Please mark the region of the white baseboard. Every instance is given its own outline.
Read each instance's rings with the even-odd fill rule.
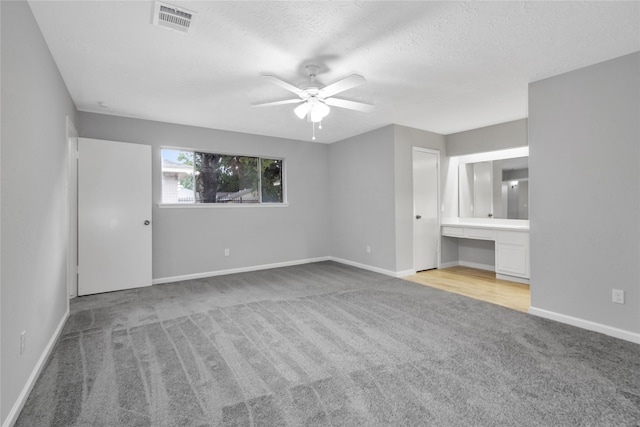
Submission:
[[[399,278],[408,276],[416,274],[418,272],[414,269],[410,269],[412,270],[407,270],[395,272],[393,277]]]
[[[364,264],[335,257],[329,257],[330,260],[347,265],[378,273],[393,277],[403,277],[408,275],[415,274],[415,270],[408,270],[396,272],[391,270],[384,269],[377,267]]]
[[[458,266],[461,264],[457,261],[453,261],[451,262],[447,262],[441,263],[439,268],[442,269]]]
[[[58,339],[69,316],[69,309],[68,306],[63,316],[33,369],[29,377],[17,399],[9,413],[3,422],[2,427],[9,427],[14,425],[26,401],[36,382]]]
[[[332,261],[397,278],[415,274],[416,270],[408,270],[396,272],[335,257],[328,256],[322,257],[269,264],[231,269],[214,271],[153,279],[152,284],[154,285],[189,280],[198,279],[216,276],[247,272],[299,265],[325,261]]]
[[[443,269],[460,265],[484,270],[493,271],[495,272],[495,267],[488,265],[473,263],[462,261],[454,261],[450,262],[442,263],[439,268]],[[516,282],[529,285],[531,281],[528,279],[507,275],[496,273],[496,278],[498,279]]]
[[[206,272],[169,277],[153,279],[152,282],[153,285],[167,283],[204,278],[223,275],[247,272],[270,269],[284,267],[306,264],[330,260],[331,257],[322,257],[269,264],[265,264],[256,266],[243,267],[231,269]]]
[[[530,280],[528,279],[514,276],[501,274],[497,273],[496,275],[496,279],[504,280],[509,281],[525,284],[529,285],[530,284]]]
[[[596,332],[635,343],[640,344],[640,334],[605,325],[598,323],[578,318],[550,311],[531,306],[529,309],[530,314],[567,324]]]
[[[495,266],[493,265],[489,265],[483,264],[464,261],[460,261],[458,265],[462,266],[479,269],[490,271],[495,271]]]

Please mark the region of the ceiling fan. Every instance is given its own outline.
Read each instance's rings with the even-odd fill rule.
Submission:
[[[294,109],[294,113],[300,118],[312,123],[313,135],[312,139],[315,140],[315,124],[317,123],[322,130],[322,120],[329,114],[331,106],[365,112],[369,112],[374,109],[374,105],[332,97],[334,95],[360,85],[366,82],[365,78],[357,74],[353,74],[326,86],[316,81],[316,76],[319,70],[318,65],[307,65],[305,69],[309,79],[297,87],[271,75],[263,75],[277,85],[297,95],[298,98],[257,104],[253,104],[254,107],[265,107],[289,104],[300,104]]]

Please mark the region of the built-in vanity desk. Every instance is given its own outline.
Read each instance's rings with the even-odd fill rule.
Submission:
[[[458,216],[443,219],[441,223],[441,265],[460,265],[493,270],[498,278],[528,283],[530,278],[529,243],[529,195],[528,146],[526,146],[526,126],[522,127],[523,146],[503,150],[454,156],[450,158],[450,168],[458,164],[457,183]]]
[[[495,241],[495,270],[497,278],[516,281],[525,283],[529,283],[530,271],[529,264],[529,225],[527,220],[515,220],[472,218],[454,218],[441,221],[441,235],[447,237]]]

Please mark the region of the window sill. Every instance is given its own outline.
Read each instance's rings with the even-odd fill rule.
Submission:
[[[176,208],[199,209],[211,209],[209,208],[218,209],[250,208],[285,208],[290,205],[287,203],[243,203],[245,204],[237,203],[202,203],[198,204],[176,203],[157,203],[157,207],[162,209],[169,208],[171,209]]]

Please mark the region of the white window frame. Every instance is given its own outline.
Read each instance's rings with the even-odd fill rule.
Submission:
[[[161,188],[160,195],[161,201],[156,204],[160,208],[174,208],[199,209],[203,208],[207,209],[211,208],[218,209],[251,208],[269,208],[288,207],[287,182],[287,173],[286,158],[277,156],[248,154],[232,153],[199,149],[170,146],[160,146],[160,184]],[[162,150],[169,150],[182,151],[194,153],[195,160],[195,152],[215,154],[227,156],[253,157],[258,159],[258,185],[259,203],[195,203],[164,203],[162,200],[162,175],[163,171],[162,164]],[[262,159],[275,160],[280,160],[282,163],[281,169],[282,202],[262,202],[262,178],[261,163]],[[194,201],[196,188],[194,184]]]

